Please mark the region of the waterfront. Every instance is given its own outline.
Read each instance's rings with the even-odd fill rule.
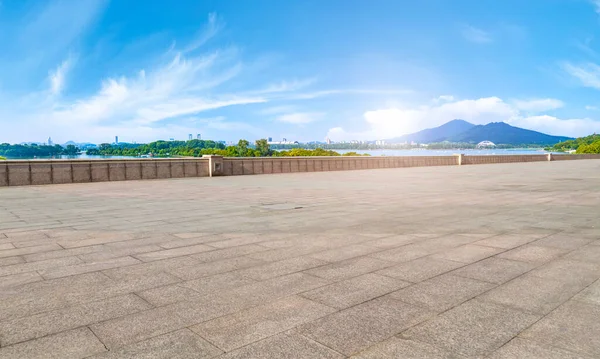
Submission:
[[[341,154],[350,152],[354,152],[362,155],[367,154],[371,156],[449,156],[460,153],[467,155],[522,155],[543,154],[550,153],[541,148],[536,148],[528,149],[523,149],[457,149],[439,150],[417,149],[396,150],[392,149],[360,150],[354,150],[332,149],[332,150]],[[23,158],[14,158],[8,157],[9,160],[36,160],[59,159],[84,159],[95,160],[114,159],[141,158],[132,156],[112,156],[90,155],[83,153],[76,156],[65,156],[67,155],[53,157]]]

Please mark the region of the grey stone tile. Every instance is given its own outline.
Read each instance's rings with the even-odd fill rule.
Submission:
[[[411,286],[392,293],[390,297],[400,300],[407,303],[423,307],[433,311],[442,312],[470,299],[494,287],[494,284],[489,283],[467,278],[446,274]]]
[[[317,259],[329,262],[336,262],[365,255],[376,252],[382,250],[373,247],[359,244],[356,244],[332,249],[312,254],[310,256]]]
[[[106,351],[105,347],[91,331],[87,328],[79,328],[30,341],[10,346],[0,348],[0,357],[4,359],[43,359],[51,358],[60,359],[78,359]]]
[[[246,285],[232,289],[207,295],[196,301],[184,302],[173,305],[174,311],[181,317],[191,324],[196,324],[239,311],[255,306],[261,305],[275,300],[319,287],[329,283],[325,280],[300,273],[296,273]]]
[[[269,249],[260,245],[250,244],[246,245],[222,249],[219,249],[208,252],[204,252],[196,254],[189,256],[201,262],[209,262],[221,260],[236,257],[243,256],[249,254],[266,251]]]
[[[364,303],[330,315],[299,327],[299,333],[311,339],[319,342],[345,355],[351,355],[365,349],[370,346],[386,339],[406,329],[431,317],[433,313],[421,308],[400,302],[390,298],[380,298]]]
[[[482,296],[483,299],[508,306],[517,309],[537,314],[546,314],[563,303],[586,287],[575,282],[542,278],[528,274],[526,274],[502,285],[490,291]]]
[[[167,272],[172,274],[184,280],[190,280],[207,276],[241,269],[255,266],[265,263],[262,261],[247,257],[236,257],[217,261],[204,263],[172,269],[168,269]]]
[[[472,300],[452,309],[429,321],[418,325],[402,333],[400,337],[404,339],[426,342],[450,354],[457,354],[469,357],[480,357],[490,354],[519,333],[539,319],[539,316],[528,314],[499,305],[476,300]]]
[[[116,297],[97,302],[88,303],[55,311],[47,312],[10,321],[0,322],[0,342],[4,346],[42,337],[48,335],[118,317],[133,313],[150,308],[151,306],[135,295],[126,295],[121,297]]]
[[[95,262],[107,260],[115,258],[134,255],[161,250],[161,248],[155,245],[148,245],[132,247],[114,248],[110,247],[106,245],[100,245],[104,247],[97,251],[90,253],[82,254],[78,257],[87,262]],[[87,248],[86,246],[81,248]]]
[[[134,278],[142,276],[150,275],[155,273],[159,273],[176,268],[198,264],[198,261],[189,257],[178,257],[169,259],[145,263],[124,267],[105,270],[102,272],[110,278],[117,279]]]
[[[528,243],[533,242],[545,235],[533,234],[522,234],[514,233],[512,234],[503,234],[484,239],[473,243],[477,245],[487,246],[506,249],[510,249],[524,245]]]
[[[378,270],[389,267],[394,265],[395,263],[368,257],[360,257],[334,263],[305,271],[307,273],[322,278],[334,281],[350,278]]]
[[[25,255],[34,253],[54,251],[55,250],[59,250],[63,249],[57,244],[53,243],[52,244],[48,244],[36,246],[21,248],[1,250],[0,253],[0,258],[10,257],[17,256]]]
[[[299,325],[322,317],[335,311],[335,309],[326,306],[297,296],[292,296],[261,306],[256,307],[223,317],[199,324],[190,328],[192,330],[224,350],[229,351],[285,331]]]
[[[506,282],[527,272],[536,267],[535,264],[491,257],[456,270],[451,273],[454,275],[471,278],[492,283],[501,284]]]
[[[90,327],[97,336],[111,351],[117,348],[130,344],[148,339],[159,335],[168,333],[175,330],[182,329],[189,325],[185,320],[178,315],[172,306],[160,307],[128,315],[91,325]]]
[[[445,252],[436,254],[431,257],[441,259],[445,259],[468,264],[479,261],[486,258],[494,255],[503,251],[500,249],[484,246],[467,244]]]
[[[111,259],[103,261],[71,265],[48,269],[40,270],[39,273],[46,279],[51,279],[69,276],[86,273],[121,267],[128,266],[140,263],[140,261],[132,257],[123,257],[119,258]]]
[[[545,246],[569,250],[573,250],[583,246],[593,241],[593,238],[586,237],[573,233],[557,233],[544,238],[538,240],[532,243],[533,245],[540,246]]]
[[[218,357],[218,359],[269,359],[274,358],[285,359],[308,358],[331,359],[342,359],[344,356],[316,342],[297,334],[285,334],[279,334],[228,353]]]
[[[26,273],[21,273],[13,275],[5,276],[0,278],[0,289],[5,289],[39,281],[41,281],[44,279],[36,272],[28,272]]]
[[[264,280],[279,276],[293,273],[328,264],[328,262],[307,256],[303,256],[270,263],[264,265],[260,265],[236,271],[241,275],[257,280]]]
[[[591,333],[600,333],[600,306],[584,302],[574,300],[566,303],[520,334],[521,338],[534,340],[544,346],[551,346],[560,348],[584,355],[596,358],[600,356],[600,336]]]
[[[165,286],[159,287],[139,292],[138,295],[148,302],[157,307],[189,300],[195,300],[201,297],[200,293],[188,288],[181,286],[178,283]]]
[[[380,248],[385,249],[393,248],[401,246],[421,240],[419,237],[411,235],[395,235],[392,236],[381,238],[365,242],[364,245],[368,245],[373,246]]]
[[[498,255],[498,258],[501,258],[526,262],[540,264],[553,260],[567,253],[567,250],[557,248],[531,245],[526,245],[506,252]]]
[[[77,257],[63,257],[65,258],[51,259],[42,261],[26,263],[22,263],[0,267],[0,277],[10,275],[35,271],[48,269],[57,267],[73,265],[79,264],[83,262],[82,260]]]
[[[195,358],[199,359],[206,358],[212,358],[223,352],[217,348],[187,329],[183,329],[155,337],[91,357],[89,359],[182,359]]]
[[[444,351],[426,343],[398,338],[393,336],[392,338],[374,345],[368,349],[352,357],[354,359],[370,359],[391,358],[414,359],[421,359],[425,358],[430,359],[461,359],[466,357]]]
[[[424,257],[412,261],[399,264],[382,270],[376,273],[379,274],[397,278],[414,283],[420,282],[458,268],[464,266],[462,263],[448,260],[429,257]]]
[[[561,259],[550,262],[531,271],[529,274],[543,278],[548,278],[566,282],[578,283],[582,287],[589,285],[600,277],[600,263],[583,262]]]
[[[519,338],[515,338],[489,356],[488,359],[533,359],[537,358],[542,359],[586,359],[591,357],[584,357],[580,355],[557,348],[555,348],[548,346],[542,346],[532,341]]]
[[[12,257],[0,258],[0,267],[4,266],[17,264],[25,262],[26,261],[22,258],[24,257],[16,256],[14,257]]]
[[[436,252],[437,251],[430,248],[426,248],[422,247],[419,243],[412,243],[407,245],[371,254],[370,257],[393,262],[399,263],[411,261],[415,259],[427,256]]]
[[[29,254],[23,256],[27,262],[32,262],[53,259],[74,256],[97,252],[103,249],[103,245],[96,245],[94,246],[80,247],[68,249],[55,250],[48,252],[44,252]]]
[[[201,244],[196,245],[171,249],[160,250],[160,251],[144,253],[135,255],[136,258],[142,261],[147,262],[164,259],[188,255],[197,253],[210,251],[216,248]]]
[[[579,261],[583,261],[595,263],[600,263],[600,245],[586,245],[572,252],[565,256],[565,259],[570,259]]]
[[[229,272],[210,276],[188,281],[182,282],[179,285],[193,290],[200,294],[206,295],[216,291],[221,291],[233,288],[241,287],[248,284],[254,283],[257,281],[243,276],[238,272]]]
[[[15,249],[16,248],[13,244],[9,243],[1,243],[0,246],[0,251],[11,249]]]
[[[410,283],[397,279],[370,273],[309,291],[301,294],[302,296],[334,308],[341,309],[356,305],[399,289],[410,285]]]
[[[600,280],[597,280],[589,286],[575,296],[573,299],[589,303],[594,304],[600,305]]]

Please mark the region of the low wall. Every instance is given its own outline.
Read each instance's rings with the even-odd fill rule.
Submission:
[[[120,159],[98,160],[66,160],[0,161],[0,186],[13,186],[114,181],[195,177],[246,175],[303,172],[338,171],[389,168],[439,166],[467,165],[524,162],[600,159],[600,155],[543,155],[469,156],[462,155],[444,156],[354,157],[349,156],[329,157],[274,157],[252,158],[225,158],[218,156],[206,156],[202,158],[168,159]]]
[[[114,181],[195,177],[209,177],[209,160],[202,158],[197,159],[121,159],[99,160],[45,160],[23,161],[0,161],[0,186],[12,186],[94,182]]]
[[[434,166],[448,166],[457,164],[457,160],[455,156],[423,156],[401,157],[359,157],[342,156],[338,157],[278,157],[256,158],[223,158],[223,175],[227,176],[236,175],[267,174],[280,173],[309,172],[335,171],[390,168]]]

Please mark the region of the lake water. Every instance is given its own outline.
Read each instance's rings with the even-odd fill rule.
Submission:
[[[384,149],[382,150],[333,150],[342,154],[349,152],[355,152],[361,154],[368,154],[372,156],[448,156],[460,153],[467,155],[510,155],[533,154],[544,154],[549,153],[542,149],[477,149],[455,150],[429,150],[425,149],[397,150]],[[95,156],[84,154],[76,156],[60,156],[53,159],[87,159],[91,160],[106,159],[113,159],[134,158],[136,157],[122,156]],[[36,158],[33,160],[42,160],[51,159],[53,158]],[[13,158],[16,159],[27,159],[25,158]]]
[[[368,154],[372,156],[448,156],[456,154],[475,155],[501,155],[544,154],[549,153],[542,149],[485,149],[445,150],[429,150],[425,149],[401,150],[386,150],[334,150],[340,153],[355,152],[361,154]]]

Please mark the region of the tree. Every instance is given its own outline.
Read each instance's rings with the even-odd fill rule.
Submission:
[[[63,154],[73,156],[78,154],[80,150],[75,146],[71,144],[70,144],[66,146],[67,147],[63,150]]]
[[[255,141],[256,150],[258,151],[261,157],[271,156],[272,152],[271,154],[270,146],[267,140],[265,139],[261,139]]]
[[[242,139],[240,139],[236,147],[236,150],[238,157],[244,157],[248,155],[248,153],[249,141]]]

